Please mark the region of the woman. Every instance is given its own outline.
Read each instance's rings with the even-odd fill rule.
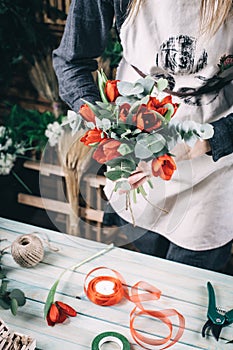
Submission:
[[[123,48],[123,58],[118,68],[117,79],[134,81],[140,78],[140,74],[150,74],[156,79],[163,77],[168,78],[170,91],[181,104],[175,117],[181,120],[190,119],[199,122],[213,122],[233,112],[232,80],[233,76],[232,66],[228,64],[233,54],[233,42],[232,37],[233,21],[230,15],[232,8],[232,0],[196,0],[191,2],[186,0],[134,0],[130,2],[126,0],[74,0],[71,5],[64,34],[59,48],[54,51],[54,66],[58,77],[61,96],[73,110],[78,111],[83,102],[81,98],[94,102],[100,99],[97,88],[90,73],[97,69],[96,57],[100,56],[105,47],[108,32],[112,25],[114,15]],[[136,204],[132,204],[136,223],[143,236],[134,242],[142,252],[201,267],[216,270],[221,270],[230,256],[233,221],[231,203],[233,196],[233,161],[231,156],[224,157],[215,163],[205,152],[209,150],[208,144],[197,143],[195,155],[204,154],[190,161],[183,161],[187,152],[186,147],[178,146],[174,152],[177,156],[177,170],[172,180],[166,183],[153,178],[154,189],[149,191],[148,200],[141,198]],[[116,194],[110,198],[112,206],[125,222],[132,222],[131,215],[125,208],[123,197]],[[110,196],[112,185],[108,184],[105,191]],[[169,210],[167,214],[156,207],[165,207]],[[129,223],[127,231],[136,231]]]

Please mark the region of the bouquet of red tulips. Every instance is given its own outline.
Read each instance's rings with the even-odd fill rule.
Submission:
[[[167,87],[167,80],[161,78],[157,83],[158,95],[152,97],[152,92],[154,88],[154,80],[149,76],[141,78],[134,83],[116,80],[108,80],[103,72],[98,72],[98,79],[100,94],[102,101],[98,101],[94,104],[85,101],[81,107],[78,114],[73,114],[69,121],[74,132],[85,124],[86,131],[81,140],[85,145],[94,148],[93,158],[99,163],[107,165],[106,178],[116,182],[115,190],[128,191],[136,189],[143,194],[143,182],[148,181],[151,185],[150,176],[158,176],[165,180],[170,180],[176,167],[171,151],[177,142],[184,141],[193,145],[198,138],[206,139],[211,137],[213,132],[212,126],[208,124],[200,124],[192,121],[176,122],[173,117],[180,105],[173,103],[171,95],[161,99],[157,98],[161,91]]]

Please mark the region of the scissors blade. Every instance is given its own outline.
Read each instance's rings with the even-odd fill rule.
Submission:
[[[218,341],[223,325],[218,325],[212,324],[211,331],[212,329],[212,333],[215,339]]]
[[[204,325],[202,329],[202,337],[205,337],[205,333],[207,329],[212,327],[213,324],[211,320],[209,318]]]

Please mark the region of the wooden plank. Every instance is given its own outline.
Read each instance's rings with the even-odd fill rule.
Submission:
[[[47,210],[69,215],[72,209],[69,203],[61,202],[63,201],[53,200],[48,198],[44,198],[26,194],[20,193],[18,195],[18,202],[22,204],[28,205]],[[100,210],[96,210],[91,208],[85,208],[79,207],[79,215],[77,215],[77,217],[81,217],[89,220],[98,222],[102,222],[103,218],[104,212]]]
[[[67,203],[59,201],[46,198],[36,197],[38,196],[29,195],[21,193],[19,193],[18,196],[18,202],[22,204],[28,205],[47,210],[56,211],[54,212],[63,213],[69,215],[70,210],[70,206],[69,203]]]
[[[25,161],[23,165],[26,168],[37,171],[40,171],[41,174],[47,176],[51,175],[55,175],[64,177],[65,175],[63,170],[61,166],[45,163],[38,161]]]
[[[91,187],[98,188],[101,186],[105,186],[106,182],[106,178],[104,176],[92,174],[87,174],[87,175],[83,177],[83,181],[87,182]]]

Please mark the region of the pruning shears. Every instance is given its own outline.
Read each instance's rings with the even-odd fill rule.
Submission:
[[[229,325],[233,322],[233,309],[230,310],[226,312],[226,311],[221,310],[216,307],[215,293],[212,284],[208,281],[207,285],[209,300],[207,316],[208,319],[204,325],[202,329],[202,335],[204,338],[207,330],[211,330],[212,333],[215,339],[218,341],[222,328]]]

